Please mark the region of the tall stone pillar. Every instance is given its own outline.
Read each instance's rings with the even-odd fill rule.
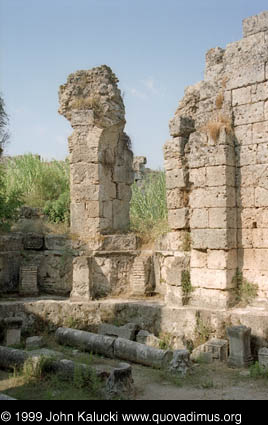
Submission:
[[[188,158],[189,162],[189,176],[191,191],[189,196],[191,241],[191,284],[194,290],[192,294],[191,303],[195,305],[199,305],[223,308],[227,307],[232,298],[232,290],[236,285],[235,276],[237,265],[237,222],[235,179],[236,172],[234,139],[232,134],[228,134],[225,128],[221,128],[217,141],[204,133],[196,132],[190,137]]]
[[[101,235],[125,232],[129,227],[129,203],[131,196],[131,185],[133,181],[133,175],[132,164],[133,156],[130,146],[130,138],[124,133],[125,117],[125,111],[123,101],[117,86],[117,79],[109,67],[104,65],[87,71],[78,71],[68,77],[66,84],[60,86],[59,95],[60,107],[58,112],[69,120],[74,130],[69,140],[71,187],[71,232],[81,240],[86,242],[90,245],[95,238]]]

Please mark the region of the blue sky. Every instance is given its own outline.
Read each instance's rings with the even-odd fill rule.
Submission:
[[[169,137],[168,122],[174,114],[185,87],[203,79],[203,75],[206,51],[215,46],[225,47],[229,43],[242,38],[242,19],[268,9],[267,0],[51,0],[0,0],[0,89],[5,101],[10,120],[11,139],[6,153],[12,155],[30,152],[39,154],[45,158],[63,159],[68,155],[67,138],[72,130],[67,120],[58,114],[58,85],[65,83],[67,75],[80,69],[87,69],[104,64],[109,65],[119,78],[119,86],[123,94],[126,107],[126,130],[132,139],[134,155],[146,155],[149,167],[156,168],[163,166],[162,146]]]

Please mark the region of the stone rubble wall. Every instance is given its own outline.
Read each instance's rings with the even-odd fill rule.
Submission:
[[[24,266],[28,267],[32,265],[37,267],[37,276],[38,288],[40,292],[48,294],[67,295],[70,293],[72,286],[72,258],[74,253],[71,249],[71,243],[62,235],[45,235],[34,233],[11,233],[0,235],[0,292],[4,294],[19,292],[20,277],[20,268]],[[28,295],[37,295],[33,293]]]
[[[193,288],[190,304],[206,306],[227,307],[232,303],[233,293],[236,283],[234,276],[237,269],[242,272],[244,277],[249,281],[258,285],[259,298],[268,298],[268,241],[267,235],[268,179],[268,11],[249,18],[243,21],[244,36],[242,40],[227,45],[226,50],[218,47],[208,50],[206,58],[205,80],[185,89],[185,96],[180,102],[174,117],[170,122],[171,139],[164,145],[164,154],[167,184],[168,221],[172,232],[161,241],[161,249],[183,249],[183,240],[188,231],[191,259],[190,264],[191,284]],[[180,303],[180,294],[174,295],[174,303]]]

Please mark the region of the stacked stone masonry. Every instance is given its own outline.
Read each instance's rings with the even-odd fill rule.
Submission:
[[[185,89],[185,96],[180,102],[174,117],[170,122],[170,133],[172,138],[164,145],[164,154],[167,184],[168,217],[171,235],[166,236],[166,247],[174,239],[182,246],[186,231],[190,242],[190,264],[191,284],[194,289],[190,303],[196,305],[226,307],[232,303],[233,290],[236,285],[234,277],[236,270],[241,271],[247,280],[258,285],[258,294],[260,299],[267,299],[268,289],[268,115],[268,11],[246,19],[243,23],[244,36],[242,40],[227,45],[226,50],[218,47],[208,50],[206,58],[205,80]]]
[[[124,133],[125,117],[125,108],[117,84],[117,79],[109,67],[105,65],[88,71],[79,71],[69,76],[66,84],[61,86],[59,93],[60,107],[59,112],[69,120],[74,130],[73,134],[69,138],[69,155],[71,175],[71,232],[92,246],[97,235],[108,234],[125,231],[129,224],[129,203],[131,195],[131,184],[133,183],[134,175],[132,167],[133,156],[130,146],[130,138]]]

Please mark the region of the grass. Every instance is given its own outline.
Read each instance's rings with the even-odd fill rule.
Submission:
[[[132,187],[132,198],[130,204],[130,214],[131,230],[139,235],[143,243],[147,243],[156,239],[163,234],[168,232],[167,212],[166,191],[165,175],[164,171],[156,171],[158,172],[151,173],[146,176],[141,187],[134,183]]]
[[[34,207],[44,207],[45,202],[58,199],[61,194],[69,191],[69,165],[68,161],[55,161],[47,162],[40,160],[38,156],[31,154],[26,154],[21,156],[11,158],[7,161],[6,166],[5,178],[10,191],[16,188],[23,193],[23,200],[26,205]]]
[[[249,304],[257,297],[258,293],[258,286],[244,278],[243,273],[238,269],[233,277],[232,282],[234,282],[236,286],[235,291],[235,304],[239,304],[241,306],[245,306]]]
[[[189,302],[191,293],[193,290],[193,288],[191,284],[190,273],[190,271],[188,270],[183,270],[182,273],[181,279],[182,285],[183,301],[183,305],[187,305]]]
[[[197,312],[196,317],[196,324],[194,332],[195,336],[194,346],[196,347],[205,343],[205,342],[209,340],[212,330],[210,325],[203,320]]]
[[[223,129],[224,128],[227,134],[232,134],[233,131],[231,119],[226,115],[222,113],[217,113],[214,117],[209,120],[205,125],[201,127],[200,131],[205,132],[215,143],[219,139],[220,133],[222,128]],[[218,101],[219,103],[220,105],[220,101]]]

